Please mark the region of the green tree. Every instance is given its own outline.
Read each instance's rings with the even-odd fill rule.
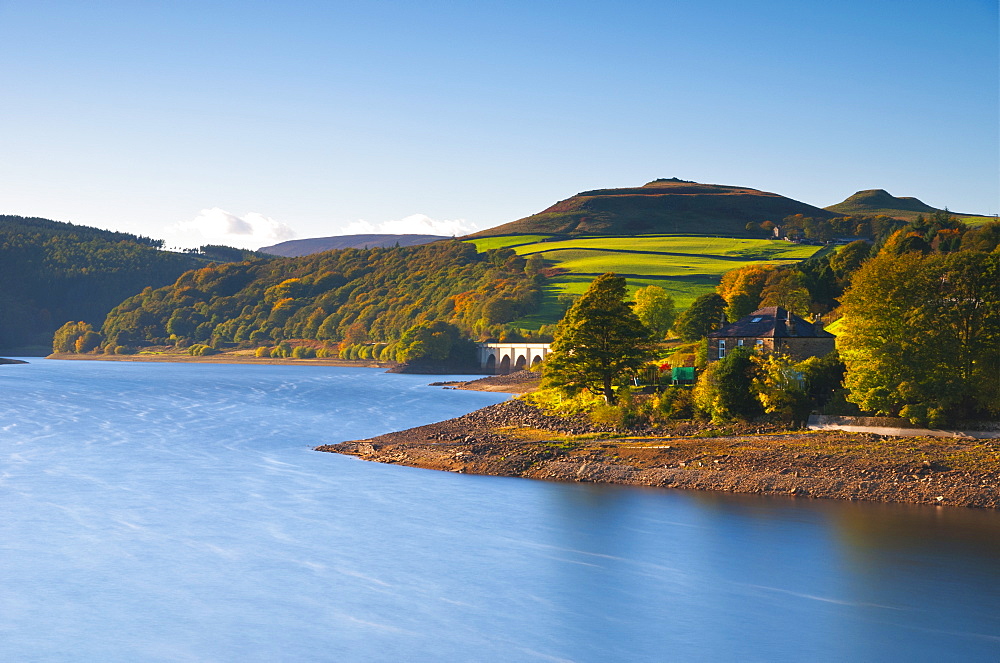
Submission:
[[[456,342],[460,339],[460,331],[453,325],[439,321],[419,323],[408,329],[402,336],[397,353],[397,358],[403,362],[425,359],[441,361],[448,359]]]
[[[615,404],[614,386],[619,385],[642,366],[652,356],[653,345],[648,339],[649,333],[625,299],[627,291],[625,278],[608,273],[596,278],[582,297],[575,302],[558,325],[548,358],[543,369],[545,384],[571,394],[586,389],[602,394],[608,404]]]
[[[535,253],[527,257],[524,271],[529,276],[534,276],[540,273],[545,266],[545,258],[540,254]]]
[[[864,264],[854,275],[852,286],[845,295],[843,332],[838,338],[838,345],[847,370],[845,384],[850,390],[849,400],[868,411],[903,416],[918,424],[938,425],[957,418],[1000,413],[1000,288],[1000,254],[972,252],[929,255],[913,252],[898,255],[888,249]]]
[[[871,252],[871,246],[866,242],[859,240],[848,244],[844,246],[837,252],[830,256],[829,263],[837,277],[845,280],[849,280],[850,275],[854,273],[869,256]]]
[[[674,299],[661,286],[650,285],[635,290],[633,311],[650,332],[653,339],[658,340],[663,340],[673,324],[676,317]]]
[[[727,304],[724,298],[715,292],[699,296],[688,309],[679,315],[675,323],[675,331],[682,340],[689,342],[699,340],[718,327],[723,318]]]
[[[723,358],[710,364],[700,375],[694,390],[693,397],[696,406],[711,417],[713,421],[722,422],[738,418],[746,419],[761,414],[761,406],[752,387],[758,371],[752,358],[753,352],[749,347],[736,347]]]
[[[726,319],[730,322],[734,322],[748,315],[757,309],[759,302],[755,301],[751,295],[742,293],[733,296],[726,307],[725,312]]]

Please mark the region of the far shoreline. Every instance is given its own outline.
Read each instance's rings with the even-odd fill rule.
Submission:
[[[251,354],[223,353],[213,355],[197,356],[179,353],[168,353],[121,355],[62,353],[54,353],[45,357],[46,359],[61,360],[108,361],[140,363],[144,362],[159,363],[184,363],[270,365],[345,367],[366,368],[379,368],[390,369],[399,365],[394,362],[378,362],[324,358],[320,359],[264,358],[255,357]]]

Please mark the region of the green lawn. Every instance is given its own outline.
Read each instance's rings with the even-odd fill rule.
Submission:
[[[537,313],[514,322],[515,326],[531,329],[558,321],[564,306],[558,299],[563,295],[581,295],[596,275],[613,272],[626,277],[630,291],[648,285],[660,285],[673,296],[678,309],[686,309],[698,296],[712,291],[725,272],[750,263],[800,261],[816,253],[822,247],[794,244],[763,239],[743,239],[688,235],[660,235],[624,237],[586,237],[552,240],[547,235],[521,235],[471,240],[480,251],[502,246],[511,247],[520,255],[539,254],[545,258],[547,265],[567,272],[550,278],[540,309]]]

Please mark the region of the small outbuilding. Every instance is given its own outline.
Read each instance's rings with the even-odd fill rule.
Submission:
[[[810,322],[781,307],[760,308],[749,315],[708,334],[708,361],[715,361],[722,358],[735,347],[748,346],[763,352],[781,352],[799,360],[811,357],[822,357],[835,349],[835,336],[824,330],[819,322]]]

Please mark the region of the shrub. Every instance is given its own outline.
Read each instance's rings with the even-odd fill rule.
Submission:
[[[292,352],[292,357],[298,359],[304,359],[313,358],[317,356],[316,350],[310,347],[304,346],[296,346]]]
[[[217,352],[219,351],[206,344],[195,344],[188,348],[188,354],[192,356],[206,356],[219,353]]]
[[[269,358],[271,355],[271,348],[267,346],[261,346],[256,349],[255,353],[255,357],[260,358]]]
[[[678,419],[690,419],[694,417],[694,405],[692,389],[681,387],[671,387],[653,397],[654,417],[671,420]]]
[[[756,365],[751,360],[752,352],[750,348],[740,347],[734,349],[721,360],[711,363],[699,377],[693,393],[695,405],[717,422],[729,421],[735,418],[748,419],[761,414],[761,406],[752,387],[757,370]]]

